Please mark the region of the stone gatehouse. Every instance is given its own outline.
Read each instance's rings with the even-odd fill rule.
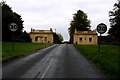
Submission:
[[[53,32],[51,27],[50,30],[36,30],[31,28],[31,32],[29,33],[31,40],[32,38],[32,43],[53,43],[53,36],[54,32]]]
[[[95,30],[91,31],[78,31],[75,29],[73,40],[74,44],[83,44],[81,45],[88,44],[86,45],[93,44],[98,44],[97,33]]]

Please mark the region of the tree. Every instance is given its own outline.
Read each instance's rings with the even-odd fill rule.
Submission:
[[[87,17],[86,12],[85,14],[82,10],[78,10],[77,13],[74,14],[73,19],[70,24],[70,28],[68,29],[70,36],[70,42],[73,42],[73,38],[74,30],[77,29],[77,31],[86,31],[90,30],[90,26],[91,28],[90,24],[90,20],[87,19]]]
[[[62,42],[63,41],[63,37],[60,33],[56,34],[58,35],[60,41]]]
[[[2,37],[3,41],[11,41],[12,35],[12,33],[9,29],[9,24],[14,22],[15,23],[18,25],[18,29],[15,33],[15,36],[18,37],[19,37],[20,33],[21,34],[24,27],[23,26],[23,21],[21,17],[21,15],[17,14],[17,13],[12,11],[11,7],[10,7],[4,2],[3,1],[1,7],[2,5]]]
[[[61,34],[59,33],[54,33],[54,43],[61,44],[63,40],[63,38]]]
[[[109,36],[114,39],[118,41],[119,43],[120,39],[120,36],[119,38],[120,34],[120,0],[117,0],[119,1],[114,4],[114,8],[112,12],[111,10],[109,13],[110,19],[109,18],[110,23],[110,27],[111,27],[108,32]]]
[[[12,36],[13,32],[9,30],[9,24],[12,23],[16,23],[18,27],[17,31],[15,33],[14,31],[15,40],[18,41],[30,42],[30,37],[28,33],[24,32],[23,31],[24,26],[23,28],[23,22],[24,22],[21,17],[21,15],[17,14],[17,13],[12,11],[11,7],[9,7],[4,1],[0,3],[0,5],[2,8],[2,41],[12,41]]]
[[[25,30],[21,35],[21,39],[20,37],[19,42],[20,40],[26,42],[31,42],[31,39],[29,35]]]

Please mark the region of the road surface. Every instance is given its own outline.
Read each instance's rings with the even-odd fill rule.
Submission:
[[[7,63],[5,64],[3,64],[3,78],[41,78],[39,79],[46,78],[105,78],[105,76],[89,61],[80,53],[74,48],[72,44],[57,44],[52,46],[51,46],[40,50],[28,56],[21,58],[15,60]]]

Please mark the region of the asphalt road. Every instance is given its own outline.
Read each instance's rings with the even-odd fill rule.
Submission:
[[[46,78],[105,78],[105,77],[94,65],[94,64],[89,61],[80,53],[72,46],[74,45],[68,44],[60,44],[62,45],[57,44],[52,46],[51,46],[40,50],[28,56],[17,59],[13,61],[9,62],[5,64],[3,64],[2,69],[3,70],[2,77],[5,78],[41,78],[39,79]]]

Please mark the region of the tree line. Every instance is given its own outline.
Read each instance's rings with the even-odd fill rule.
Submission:
[[[119,42],[120,44],[120,36],[119,38],[120,32],[120,0],[119,0],[114,4],[113,8],[114,7],[113,11],[109,11],[109,15],[110,19],[109,18],[110,24],[110,28],[108,32],[108,35],[106,37],[108,38],[102,37],[102,40],[104,40],[106,39],[110,41],[112,40],[113,42],[118,44]],[[91,25],[90,26],[91,21],[88,19],[87,14],[82,11],[83,10],[78,10],[77,13],[74,14],[73,19],[70,24],[70,27],[68,29],[70,37],[70,42],[73,43],[73,38],[74,30],[77,29],[77,31],[90,31]],[[107,41],[103,41],[105,42]]]

